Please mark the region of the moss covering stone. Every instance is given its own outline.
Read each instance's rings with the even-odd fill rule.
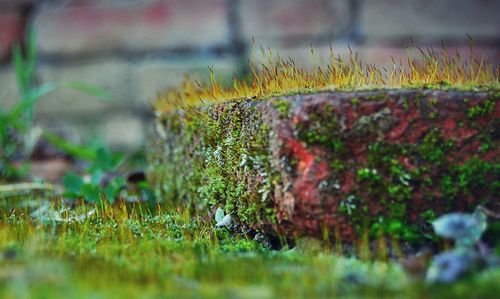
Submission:
[[[187,110],[179,110],[158,119],[151,141],[151,167],[149,176],[160,198],[175,207],[186,206],[204,215],[210,215],[216,207],[221,207],[240,224],[267,233],[277,233],[289,237],[305,235],[355,241],[368,233],[372,236],[386,235],[418,243],[429,230],[428,221],[445,212],[473,209],[477,204],[490,205],[499,201],[500,187],[499,129],[500,108],[498,91],[480,92],[445,90],[384,90],[380,91],[334,92],[276,97],[263,100],[238,100]]]

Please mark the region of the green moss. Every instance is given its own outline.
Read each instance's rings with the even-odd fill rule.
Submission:
[[[485,196],[497,195],[500,194],[500,163],[495,163],[491,161],[486,161],[474,157],[460,165],[454,165],[450,166],[449,175],[447,179],[447,184],[442,187],[442,192],[453,198],[459,196],[469,196],[473,194],[485,194]]]
[[[291,107],[291,103],[289,100],[283,99],[279,99],[273,102],[273,103],[279,114],[281,118],[285,118],[289,116],[290,111]]]
[[[361,189],[373,198],[377,198],[384,212],[379,214],[375,221],[370,221],[369,225],[363,218],[368,219],[374,217],[369,214],[356,215],[360,219],[354,219],[358,223],[366,223],[363,225],[358,225],[358,229],[365,230],[367,225],[372,236],[377,236],[380,234],[385,234],[408,241],[417,241],[419,234],[418,229],[415,225],[408,222],[407,205],[411,201],[413,194],[413,184],[409,183],[412,181],[415,174],[408,170],[395,159],[405,150],[392,145],[380,143],[375,143],[369,148],[368,160],[369,158],[368,168],[362,168],[357,170],[357,182],[364,187]],[[358,197],[364,196],[361,193]]]
[[[446,152],[454,147],[454,142],[451,140],[444,141],[440,131],[436,129],[432,129],[428,134],[426,134],[421,143],[416,146],[416,151],[421,159],[432,163],[439,166],[445,162]]]
[[[496,268],[477,273],[451,284],[441,285],[425,284],[422,278],[412,276],[404,270],[398,262],[393,260],[377,261],[368,252],[366,261],[333,253],[318,241],[310,238],[298,240],[296,250],[272,251],[257,243],[231,234],[227,229],[213,229],[213,223],[202,223],[186,215],[153,210],[151,214],[138,216],[133,213],[123,213],[121,205],[101,210],[82,222],[54,222],[49,225],[31,222],[22,211],[9,211],[8,217],[0,217],[0,233],[3,241],[0,245],[0,253],[3,277],[0,283],[0,298],[7,298],[248,298],[305,298],[495,298],[499,291],[500,270]],[[386,227],[398,232],[403,225],[394,222]],[[498,236],[499,226],[491,223],[492,235]],[[136,213],[141,206],[137,205],[133,209]],[[29,199],[39,203],[41,198]]]
[[[475,118],[484,116],[489,114],[492,113],[495,107],[495,101],[490,99],[486,101],[471,107],[467,109],[467,116],[472,119]]]
[[[186,205],[197,211],[207,211],[213,206],[221,207],[236,218],[250,225],[263,221],[275,222],[275,212],[270,208],[270,198],[276,178],[269,162],[269,127],[263,123],[260,112],[248,101],[235,101],[219,105],[212,106],[184,116],[183,122],[180,126],[181,130],[175,134],[170,134],[172,139],[164,149],[165,163],[156,166],[156,175],[161,181],[160,195],[167,201],[171,200],[176,205]]]
[[[446,80],[443,80],[438,82],[432,83],[423,83],[412,85],[412,87],[416,87],[424,89],[428,89],[432,90],[439,89],[446,90],[453,86],[451,84],[450,82]]]
[[[367,95],[363,97],[364,100],[373,101],[385,101],[389,99],[389,95],[387,92],[383,91],[382,92],[378,92],[372,95]]]
[[[331,105],[325,105],[322,111],[314,111],[309,116],[309,120],[304,124],[298,124],[295,129],[299,140],[303,141],[308,145],[316,145],[324,147],[328,149],[332,152],[338,155],[343,153],[347,150],[344,145],[339,133],[342,129],[340,121],[333,110]]]
[[[408,100],[405,96],[403,99],[402,97],[401,104],[401,105],[405,111],[406,112],[408,111],[410,107],[409,104]]]

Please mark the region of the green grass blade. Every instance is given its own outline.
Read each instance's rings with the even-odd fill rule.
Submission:
[[[27,76],[25,63],[21,48],[19,45],[15,45],[12,50],[13,59],[18,87],[20,91],[23,96],[27,91]]]
[[[107,101],[111,100],[111,96],[109,92],[103,88],[93,85],[75,81],[64,83],[63,82],[62,87],[63,87],[79,91],[89,95],[93,96],[102,100]]]
[[[59,136],[50,132],[44,131],[41,136],[57,148],[63,151],[69,155],[75,157],[88,161],[94,161],[96,158],[96,154],[94,149],[89,147],[85,147],[78,145],[74,144]]]
[[[47,83],[33,89],[23,96],[21,101],[16,105],[12,108],[8,116],[11,120],[15,120],[20,117],[21,117],[26,113],[32,110],[33,106],[44,96],[54,91],[57,88],[53,84]]]
[[[34,81],[36,72],[36,55],[37,51],[36,44],[36,32],[35,27],[32,26],[28,29],[27,34],[27,44],[26,67],[26,76],[28,82],[26,83],[30,84]]]

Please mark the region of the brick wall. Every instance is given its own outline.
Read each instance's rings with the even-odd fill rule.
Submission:
[[[269,47],[282,55],[294,57],[296,62],[307,67],[313,63],[308,50],[312,43],[318,56],[327,58],[331,42],[341,55],[347,53],[347,44],[358,50],[365,61],[384,65],[390,61],[390,56],[400,57],[406,55],[402,45],[411,36],[419,43],[424,45],[439,45],[442,39],[453,48],[464,49],[467,45],[466,33],[474,37],[479,51],[499,62],[500,20],[496,15],[500,8],[500,2],[493,0],[411,0],[407,1],[391,0],[143,0],[0,0],[0,102],[3,108],[11,105],[18,97],[14,75],[9,61],[11,45],[22,40],[22,33],[26,24],[33,23],[37,31],[38,59],[38,79],[42,82],[59,82],[78,81],[96,85],[108,89],[113,99],[108,102],[101,102],[87,95],[75,91],[61,89],[47,97],[41,104],[37,112],[39,121],[49,127],[63,127],[73,135],[84,139],[101,138],[118,147],[131,147],[142,142],[147,121],[151,118],[149,105],[158,91],[180,83],[185,73],[194,74],[202,79],[207,77],[207,66],[212,65],[219,77],[229,77],[244,73],[247,59],[261,60],[260,46]]]

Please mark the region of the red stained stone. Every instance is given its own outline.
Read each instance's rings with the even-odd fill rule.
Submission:
[[[400,138],[406,131],[409,125],[407,120],[403,119],[400,118],[399,124],[387,134],[388,141],[389,140],[396,140]]]
[[[454,130],[456,128],[456,124],[455,120],[451,119],[448,119],[444,121],[443,126],[443,130],[448,131]]]
[[[390,93],[380,100],[363,100],[363,95],[324,94],[302,97],[290,97],[290,101],[302,101],[292,111],[290,120],[284,119],[277,120],[280,130],[278,139],[271,142],[289,147],[289,151],[280,151],[281,155],[290,151],[297,164],[290,178],[293,186],[289,195],[293,200],[288,199],[287,204],[294,202],[292,218],[283,218],[293,222],[287,227],[296,233],[320,236],[325,224],[332,233],[337,226],[343,228],[339,233],[342,239],[351,241],[357,238],[353,225],[346,215],[338,211],[339,202],[353,192],[362,193],[371,215],[383,215],[388,213],[388,208],[381,204],[380,199],[372,196],[368,191],[363,191],[366,187],[363,183],[359,183],[356,178],[356,170],[368,164],[367,152],[369,144],[377,140],[398,145],[409,145],[421,143],[423,138],[430,132],[436,130],[441,132],[443,140],[452,139],[458,144],[447,154],[449,162],[460,164],[475,156],[481,144],[478,140],[468,142],[477,136],[479,129],[473,128],[461,101],[454,98],[461,95],[451,95],[447,92],[436,92],[428,91],[429,95],[419,103],[418,110],[410,94],[408,107],[402,107]],[[307,144],[293,137],[294,128],[311,126],[311,114],[323,112],[328,105],[328,112],[345,119],[345,131],[339,132],[350,151],[349,159],[342,161],[352,166],[336,176],[339,183],[339,196],[324,195],[319,189],[320,182],[331,178],[332,172],[327,163],[328,150],[320,146]],[[413,198],[407,209],[407,220],[414,223],[421,221],[420,213],[430,208],[438,213],[444,209],[444,204],[439,203],[435,206],[429,198],[442,196],[437,185],[424,192],[418,188],[413,189]],[[374,128],[368,136],[353,138],[354,124],[363,116],[373,116],[385,108],[390,108],[391,114],[383,117],[395,117],[396,120],[390,129],[381,134],[376,131],[383,130],[382,121],[373,123]],[[397,160],[410,172],[426,165],[421,160],[415,160],[410,156],[400,156]],[[457,202],[453,209],[458,211],[475,203],[469,198],[463,198],[463,202]],[[440,176],[440,170],[430,163],[430,179],[434,180]],[[487,98],[486,94],[478,94],[472,105],[485,101]],[[354,107],[351,100],[356,96],[360,101]],[[460,127],[456,124],[460,122],[465,124]],[[437,103],[426,103],[431,99]],[[381,135],[383,139],[371,137]],[[273,156],[278,160],[281,156]],[[282,220],[278,215],[278,223]],[[284,141],[279,141],[285,135]],[[387,184],[391,183],[385,178]]]
[[[484,153],[479,150],[482,145],[481,134],[490,134],[495,122],[495,115],[500,113],[498,100],[493,113],[472,120],[467,114],[468,108],[486,101],[491,97],[485,92],[467,93],[423,90],[407,91],[398,91],[343,93],[325,93],[284,97],[258,102],[256,106],[262,115],[262,121],[271,128],[269,155],[270,163],[277,169],[280,178],[276,184],[272,200],[276,211],[277,225],[252,224],[254,228],[268,229],[272,227],[277,233],[291,235],[307,235],[322,237],[325,230],[345,241],[355,241],[359,236],[354,220],[359,209],[349,216],[339,208],[342,201],[354,193],[366,206],[366,216],[369,222],[384,216],[391,217],[391,203],[382,203],[381,198],[391,199],[391,194],[373,194],[369,183],[358,179],[357,170],[365,168],[376,168],[384,185],[394,184],[398,177],[390,177],[387,170],[370,164],[369,149],[376,142],[402,148],[417,146],[425,142],[424,137],[430,132],[439,132],[442,139],[455,141],[455,145],[443,152],[447,165],[462,165],[472,157],[498,163],[500,155],[498,137],[493,136],[492,144]],[[405,183],[411,186],[411,199],[404,199],[406,206],[404,221],[409,224],[421,224],[426,221],[419,215],[429,209],[438,214],[448,211],[467,210],[474,206],[478,198],[498,200],[498,195],[486,194],[481,190],[472,190],[473,194],[458,197],[451,202],[443,198],[440,182],[447,167],[431,162],[424,156],[401,152],[387,162],[398,161],[404,172],[413,173],[425,169],[425,173],[419,182],[410,179]],[[322,132],[326,134],[333,134],[341,140],[347,151],[342,157],[326,144],[309,144],[298,137],[297,128],[321,128],[333,119],[341,124],[337,132]],[[280,117],[274,103],[279,100],[292,102],[289,118]],[[340,159],[344,166],[341,170],[330,168],[331,159]],[[404,106],[399,99],[404,96],[407,102]],[[354,106],[352,98],[359,99]],[[424,185],[423,181],[432,182]]]

